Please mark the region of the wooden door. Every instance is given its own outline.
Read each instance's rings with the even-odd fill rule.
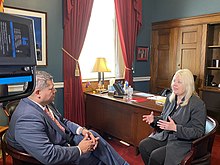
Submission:
[[[161,29],[159,30],[154,30],[152,34],[152,38],[151,57],[151,79],[150,88],[152,93],[156,93],[166,88],[170,87],[170,82],[172,77],[175,64],[174,63],[174,53],[175,55],[174,43],[177,39],[177,34],[175,29]]]
[[[202,25],[193,25],[195,26],[190,26],[180,27],[179,30],[179,35],[177,48],[176,65],[176,70],[186,68],[190,70],[191,70],[192,73],[197,76],[198,80],[200,76],[200,71],[201,67],[200,66],[202,62],[201,55],[201,47],[202,41],[201,43],[202,37]]]

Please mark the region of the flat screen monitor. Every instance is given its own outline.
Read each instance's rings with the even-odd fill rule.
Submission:
[[[13,65],[24,66],[32,66],[36,65],[36,52],[35,43],[34,30],[33,21],[32,19],[19,16],[17,16],[5,13],[0,13],[0,66],[9,66]]]
[[[35,38],[34,27],[34,23],[32,19],[20,16],[4,13],[0,13],[0,85],[7,87],[11,85],[19,86],[25,86],[22,91],[16,92],[9,92],[4,95],[0,95],[0,103],[6,101],[18,99],[26,97],[32,93],[34,89],[35,85],[35,79],[36,57]]]

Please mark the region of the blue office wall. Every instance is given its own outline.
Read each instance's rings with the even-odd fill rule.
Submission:
[[[220,12],[220,1],[218,0],[155,0],[154,3],[155,3],[154,8],[154,13],[152,19],[153,23],[154,22],[166,20],[178,18],[182,18],[187,17],[213,13]]]
[[[138,36],[137,42],[137,46],[146,46],[150,47],[151,33],[151,23],[154,22],[163,21],[167,20],[187,17],[214,13],[220,12],[220,0],[166,0],[142,0],[143,10],[143,25],[141,31]],[[150,76],[150,64],[149,60],[146,62],[139,62],[135,60],[134,61],[134,77]],[[149,91],[149,81],[145,82],[140,82],[134,83],[134,85],[135,89],[143,91]],[[148,58],[150,59],[151,54]]]
[[[152,19],[154,12],[153,5],[154,7],[154,1],[152,0],[143,0],[142,3],[142,20],[143,18],[142,26],[138,34],[137,42],[137,46],[141,46],[148,47],[150,51],[151,32],[151,27]],[[133,65],[133,77],[145,77],[150,76],[150,55],[148,56],[148,60],[146,61],[137,61],[136,58],[136,51],[135,53]],[[142,81],[140,82],[134,82],[134,89],[137,90],[146,92],[149,91],[149,81]]]

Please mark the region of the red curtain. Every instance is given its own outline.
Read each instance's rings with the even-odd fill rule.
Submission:
[[[85,38],[90,18],[93,4],[93,0],[64,0],[64,37],[63,41],[64,49],[68,52],[67,54],[64,50],[63,55],[64,81],[64,114],[65,118],[73,121],[83,126],[85,125],[85,109],[83,92],[81,74],[79,76],[75,75],[75,70],[77,66],[77,61],[80,55]],[[69,53],[72,57],[67,55]],[[80,67],[79,72],[80,74]]]
[[[142,1],[140,0],[115,0],[115,5],[117,21],[118,27],[119,35],[125,66],[125,80],[127,80],[132,87],[133,84],[132,67],[132,63],[134,59],[134,57],[136,41],[137,34],[142,24]]]

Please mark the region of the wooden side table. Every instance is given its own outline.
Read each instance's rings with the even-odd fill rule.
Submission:
[[[0,126],[0,131],[1,145],[2,143],[2,137],[4,133],[5,133],[8,128],[8,126]],[[6,165],[6,153],[3,153],[5,151],[2,151],[3,164],[4,165]]]

